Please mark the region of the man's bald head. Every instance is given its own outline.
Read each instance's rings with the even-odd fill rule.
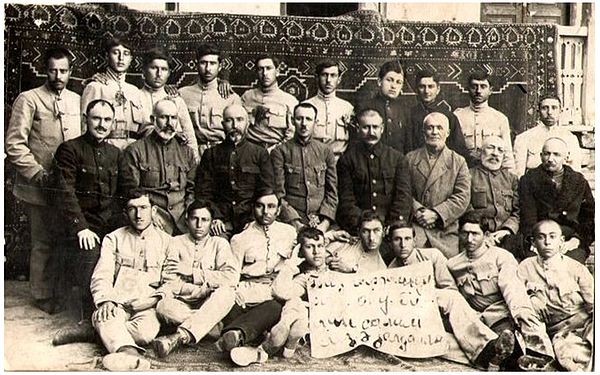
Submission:
[[[542,166],[546,171],[553,172],[560,172],[563,168],[564,163],[568,154],[568,147],[566,143],[563,139],[555,137],[551,137],[546,140],[543,146],[541,154]]]
[[[238,104],[233,104],[226,107],[223,112],[223,118],[222,122],[226,137],[230,141],[237,144],[243,139],[246,133],[248,125],[248,114],[245,108]]]
[[[449,119],[444,114],[437,112],[432,112],[425,117],[423,121],[423,132],[426,146],[431,149],[440,150],[445,146],[446,140],[449,134]]]

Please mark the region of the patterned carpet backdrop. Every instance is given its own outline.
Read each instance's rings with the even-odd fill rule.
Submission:
[[[555,42],[556,28],[552,25],[461,23],[434,23],[382,21],[372,17],[313,18],[305,17],[232,15],[195,13],[143,12],[128,10],[107,11],[99,5],[43,5],[7,4],[5,11],[5,129],[10,115],[11,104],[20,92],[44,83],[43,52],[50,46],[63,45],[73,53],[73,71],[69,87],[80,94],[83,80],[107,66],[100,49],[104,39],[113,36],[125,37],[133,44],[135,57],[127,81],[142,86],[141,55],[144,50],[156,46],[164,46],[172,55],[175,61],[170,83],[181,86],[193,83],[196,78],[196,49],[201,43],[210,41],[219,45],[226,55],[222,65],[230,72],[229,80],[239,95],[255,85],[254,58],[261,53],[270,52],[281,59],[279,83],[282,88],[301,100],[316,94],[314,70],[317,64],[325,58],[339,60],[342,72],[342,81],[337,95],[353,102],[376,91],[378,68],[385,61],[397,59],[405,66],[406,76],[401,98],[408,108],[416,103],[412,87],[417,69],[431,69],[439,75],[442,83],[442,94],[453,108],[468,105],[465,77],[471,72],[484,69],[492,76],[493,94],[489,104],[507,114],[516,133],[535,124],[537,113],[537,100],[542,94],[556,92]],[[26,214],[10,193],[13,172],[10,168],[6,170],[5,217],[6,254],[27,254]]]

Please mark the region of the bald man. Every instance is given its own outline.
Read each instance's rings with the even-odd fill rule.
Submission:
[[[266,149],[254,143],[248,141],[246,137],[248,126],[248,113],[240,104],[233,104],[224,108],[222,125],[225,133],[225,141],[205,151],[197,171],[195,198],[211,201],[215,211],[211,227],[211,234],[228,238],[242,231],[245,225],[253,220],[252,207],[252,199],[258,191],[273,187],[274,183],[273,170],[270,157]]]
[[[564,164],[568,149],[566,142],[561,138],[552,137],[545,141],[540,155],[542,164],[526,173],[521,179],[519,186],[519,191],[521,214],[521,230],[525,240],[525,249],[530,249],[532,229],[539,220],[552,219],[560,225],[566,240],[561,250],[562,253],[584,263],[590,253],[589,246],[594,240],[594,199],[589,184],[582,174]]]
[[[449,131],[449,120],[444,114],[437,112],[432,112],[424,118],[423,125],[424,146],[407,154],[408,168],[410,174],[413,202],[412,211],[415,233],[415,246],[420,247],[436,247],[448,258],[458,254],[458,225],[457,220],[466,210],[469,204],[471,195],[471,179],[465,159],[461,156],[447,147],[446,142]]]
[[[489,233],[487,238],[491,241],[490,245],[498,246],[509,251],[518,259],[523,258],[520,249],[521,241],[516,237],[519,227],[518,180],[517,176],[501,165],[507,150],[505,141],[497,136],[491,136],[483,140],[481,147],[480,164],[470,170],[471,176],[471,199],[469,209],[475,210],[483,217],[484,225]]]
[[[143,188],[148,191],[152,202],[156,207],[157,211],[153,218],[154,224],[169,234],[176,234],[187,233],[187,229],[184,212],[187,205],[193,201],[194,181],[196,165],[192,149],[184,145],[180,137],[175,137],[179,124],[178,109],[176,103],[169,99],[162,99],[155,104],[151,118],[154,124],[155,128],[151,134],[145,138],[136,141],[126,148],[119,168],[121,177],[120,182],[121,192],[125,193],[134,188]]]

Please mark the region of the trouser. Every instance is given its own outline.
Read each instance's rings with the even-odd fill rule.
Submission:
[[[227,315],[224,320],[225,327],[222,332],[226,332],[230,330],[239,330],[243,332],[245,345],[252,342],[265,332],[271,329],[277,323],[280,318],[282,307],[280,303],[274,300],[269,300],[252,307],[248,306],[242,307],[236,304]]]
[[[30,274],[30,285],[32,294],[35,299],[44,299],[58,297],[64,295],[64,271],[65,261],[64,252],[62,246],[57,246],[60,235],[57,225],[57,216],[55,207],[27,204],[29,213],[31,237]]]
[[[154,308],[136,312],[132,314],[117,306],[115,316],[103,322],[97,322],[97,309],[92,318],[92,323],[109,353],[113,353],[126,346],[133,347],[141,351],[145,350],[141,347],[151,342],[157,335],[160,329],[160,325]]]
[[[189,304],[183,301],[173,298],[165,298],[158,302],[156,309],[158,315],[163,318],[168,323],[178,325],[186,330],[192,335],[194,344],[198,342],[218,323],[227,315],[235,303],[235,296],[233,288],[221,287],[212,292],[208,297],[199,303]]]
[[[80,289],[81,297],[81,320],[90,320],[95,307],[93,299],[90,289],[91,279],[96,265],[100,256],[100,245],[96,245],[93,250],[79,250],[79,253],[77,257],[77,264],[79,265],[78,276],[78,285]]]
[[[551,337],[557,361],[562,367],[568,371],[591,371],[594,336],[594,332],[593,321],[587,312],[580,312],[551,326],[548,326],[548,332]]]
[[[300,339],[309,333],[309,313],[308,306],[299,299],[286,301],[282,309],[279,321],[271,330],[267,338],[262,344],[263,349],[270,355],[277,353],[284,345],[290,348],[294,348]]]

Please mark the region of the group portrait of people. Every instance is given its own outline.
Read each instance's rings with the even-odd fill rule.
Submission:
[[[170,86],[171,58],[164,48],[150,48],[141,56],[144,85],[140,88],[126,82],[135,49],[124,39],[110,38],[102,43],[107,67],[87,79],[81,95],[68,89],[73,54],[62,46],[49,47],[44,56],[46,83],[20,94],[14,102],[5,138],[5,152],[17,172],[13,194],[27,206],[31,231],[30,284],[35,306],[50,315],[66,309],[65,269],[71,269],[80,291],[81,321],[54,334],[54,346],[77,342],[101,342],[108,353],[102,360],[106,368],[117,371],[149,369],[148,348],[160,359],[207,338],[237,366],[263,363],[276,356],[292,358],[301,345],[310,345],[308,284],[325,273],[364,274],[426,262],[432,263],[436,299],[443,325],[473,367],[485,370],[591,370],[593,365],[594,278],[585,265],[594,241],[594,198],[589,184],[580,171],[582,158],[577,137],[559,123],[561,101],[553,92],[539,98],[539,124],[512,138],[508,117],[487,104],[493,90],[487,73],[475,71],[465,74],[470,105],[452,109],[442,97],[439,77],[432,71],[418,70],[413,78],[417,102],[409,108],[398,101],[406,76],[400,60],[385,61],[379,68],[377,93],[354,104],[335,95],[342,78],[339,62],[325,58],[316,65],[317,93],[303,102],[278,87],[278,57],[258,54],[254,63],[258,85],[239,96],[221,75],[223,53],[214,42],[196,46],[197,82],[185,87]]]

